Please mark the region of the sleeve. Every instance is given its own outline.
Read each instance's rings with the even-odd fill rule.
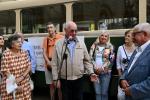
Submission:
[[[25,61],[28,69],[28,67],[29,67],[31,71],[32,66],[30,65],[32,65],[29,58],[28,57],[28,52],[26,51],[24,51],[25,55],[26,56],[24,56],[26,61]]]
[[[93,66],[89,55],[87,49],[85,45],[85,43],[83,43],[84,53],[84,57],[83,61],[85,68],[85,70],[89,73],[87,74],[91,74],[94,73]]]
[[[89,55],[93,65],[94,65],[95,68],[95,62],[94,58],[95,54],[94,56],[95,43],[93,43],[90,49]]]
[[[137,84],[133,84],[133,85],[129,87],[129,89],[131,92],[132,98],[135,100],[139,99],[142,100],[142,98],[149,96],[150,90],[150,76],[147,76],[149,77],[145,80]]]
[[[5,72],[9,71],[9,55],[5,54],[7,53],[5,51],[2,56],[1,63],[1,71],[2,73]]]
[[[45,37],[43,41],[42,48],[45,49],[47,48],[47,37]]]
[[[33,47],[32,46],[31,44],[29,47],[30,58],[31,60],[32,73],[35,73],[36,67],[36,59]]]
[[[116,61],[117,69],[120,69],[121,67],[121,47],[119,47],[117,52],[117,56]]]

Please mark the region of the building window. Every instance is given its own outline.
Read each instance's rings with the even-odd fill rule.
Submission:
[[[55,25],[56,23],[57,29],[58,31],[62,31],[63,24],[65,21],[66,20],[65,16],[66,14],[65,7],[66,6],[58,4],[60,5],[53,5],[41,7],[33,8],[23,9],[22,12],[22,32],[25,33],[45,33],[46,31],[46,23],[50,21],[54,23]]]
[[[150,24],[150,0],[147,0],[147,22],[149,22]]]
[[[15,16],[15,12],[13,11],[4,11],[0,12],[0,33],[3,34],[13,34],[15,31],[16,30],[15,25],[16,20]]]
[[[74,15],[73,16],[73,20],[78,24],[79,30],[87,30],[85,31],[93,30],[97,30],[103,28],[102,26],[104,23],[106,27],[107,25],[107,29],[124,29],[133,27],[134,25],[138,23],[138,15],[139,9],[138,4],[139,4],[138,0],[102,0],[85,0],[88,2],[78,2],[73,4],[73,11]]]

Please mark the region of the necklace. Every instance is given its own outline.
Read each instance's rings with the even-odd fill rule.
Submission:
[[[125,45],[125,48],[128,53],[133,52],[135,49],[135,45],[133,44],[131,45]]]

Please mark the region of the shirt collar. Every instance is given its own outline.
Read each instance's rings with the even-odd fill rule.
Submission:
[[[148,41],[139,47],[137,47],[136,51],[139,52],[145,51],[143,50],[150,44],[150,40],[148,40]]]
[[[53,40],[57,38],[56,33],[55,34],[53,37],[49,37],[48,35],[48,38],[49,40]]]
[[[73,40],[68,40],[67,36],[66,38],[65,36],[65,43],[72,41],[76,42],[75,43],[79,41],[76,36]]]

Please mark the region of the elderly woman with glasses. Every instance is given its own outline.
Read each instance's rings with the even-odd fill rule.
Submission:
[[[6,90],[6,80],[9,76],[10,74],[14,76],[16,81],[16,83],[18,87],[16,90],[15,97],[16,100],[31,100],[31,88],[29,82],[30,78],[29,73],[31,69],[31,64],[28,58],[28,53],[22,50],[21,49],[22,42],[21,41],[21,37],[20,37],[17,35],[13,35],[9,37],[7,43],[8,41],[8,49],[4,51],[3,56],[2,54],[1,67],[1,72],[4,74],[2,82],[0,86],[1,92],[1,96],[2,100],[13,100],[14,98],[13,94],[12,93],[8,94]]]
[[[90,52],[90,56],[92,60],[92,62],[94,66],[95,73],[98,75],[99,81],[100,82],[95,82],[94,85],[96,96],[96,100],[108,100],[108,89],[111,76],[111,69],[113,61],[114,54],[113,51],[113,47],[111,43],[109,41],[109,33],[107,32],[102,32],[96,41],[91,47]],[[107,53],[106,51],[107,49]]]

